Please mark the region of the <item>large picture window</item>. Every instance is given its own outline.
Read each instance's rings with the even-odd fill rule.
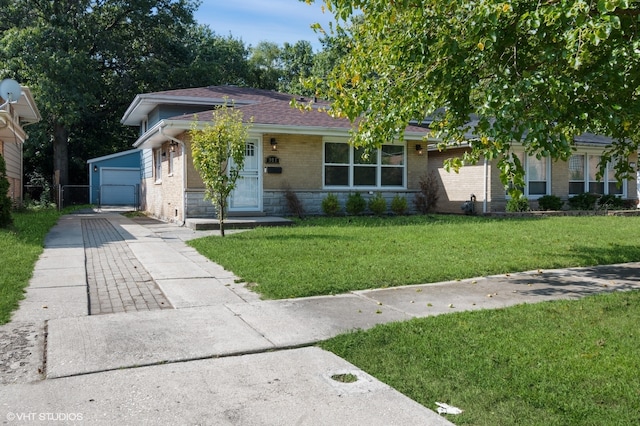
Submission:
[[[619,186],[615,174],[615,167],[617,163],[615,160],[607,164],[606,172],[604,176],[598,180],[597,176],[601,159],[600,155],[575,154],[569,158],[569,195],[578,195],[587,192],[597,194],[608,194],[625,196],[626,192],[626,181]]]
[[[405,187],[405,145],[393,144],[383,145],[380,149],[374,150],[365,155],[365,150],[361,148],[353,148],[345,142],[326,142],[324,146],[324,187],[333,187],[375,188],[388,187]]]

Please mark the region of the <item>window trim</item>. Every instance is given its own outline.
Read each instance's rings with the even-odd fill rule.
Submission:
[[[528,199],[533,200],[538,199],[546,195],[549,195],[551,191],[551,162],[549,157],[543,157],[538,159],[534,156],[527,156],[525,160],[525,187],[526,195]],[[545,194],[530,194],[530,182],[543,182],[541,181],[530,181],[530,171],[531,165],[530,163],[532,159],[545,162]]]
[[[328,138],[323,140],[322,149],[322,188],[325,190],[358,190],[362,191],[373,190],[392,190],[406,189],[408,172],[407,161],[408,157],[407,152],[407,142],[388,143],[382,144],[381,148],[378,148],[376,154],[376,164],[372,165],[364,164],[356,164],[355,159],[355,154],[358,148],[351,146],[347,141],[336,138]],[[341,143],[349,145],[349,156],[347,163],[326,163],[326,144],[331,143],[337,144]],[[348,170],[348,181],[347,185],[326,185],[326,170],[327,166],[346,167]],[[402,147],[403,152],[402,165],[390,165],[382,164],[382,146],[391,146]],[[354,185],[354,172],[357,167],[370,168],[375,168],[376,172],[376,181],[375,185]],[[402,179],[403,183],[401,186],[395,185],[382,185],[382,171],[386,168],[395,168],[402,169]]]
[[[582,181],[576,180],[569,180],[569,182],[582,182],[583,186],[583,193],[593,193],[590,187],[592,182],[598,182],[603,184],[603,193],[600,195],[610,195],[609,188],[610,184],[616,183],[616,179],[610,181],[609,176],[610,172],[614,171],[614,163],[608,162],[605,174],[600,181],[591,181],[590,177],[592,171],[590,167],[589,157],[597,157],[602,158],[601,152],[577,151],[567,160],[570,161],[571,157],[579,155],[583,156],[584,177]],[[623,180],[620,194],[616,193],[610,194],[626,199],[628,196],[628,184],[627,180]],[[568,196],[572,197],[580,194],[573,193],[568,190]],[[597,165],[593,173],[597,173]]]
[[[154,157],[154,180],[156,184],[162,183],[162,147],[159,147],[156,151]]]

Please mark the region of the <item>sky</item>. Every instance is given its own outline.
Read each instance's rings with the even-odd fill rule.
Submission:
[[[319,36],[309,27],[314,23],[319,23],[328,30],[328,22],[332,21],[333,17],[330,13],[322,11],[323,0],[316,0],[311,6],[298,0],[202,0],[202,4],[196,12],[195,17],[198,23],[207,25],[218,35],[227,36],[231,34],[234,38],[242,40],[245,44],[254,46],[263,41],[274,42],[281,45],[286,42],[293,44],[300,40],[305,40],[310,42],[315,52],[320,50]]]

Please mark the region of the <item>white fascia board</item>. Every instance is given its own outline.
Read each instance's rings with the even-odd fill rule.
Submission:
[[[133,146],[138,149],[147,149],[159,147],[164,142],[168,140],[166,136],[175,137],[191,129],[191,123],[183,120],[161,120],[134,142]]]
[[[176,96],[164,94],[138,94],[134,99],[123,115],[121,123],[125,125],[138,126],[143,119],[156,107],[162,105],[200,105],[208,107],[206,110],[214,109],[210,107],[218,105],[222,105],[226,102],[224,98],[194,97]],[[255,101],[235,101],[235,105],[247,105],[255,103]]]
[[[16,124],[12,121],[8,121],[8,124],[4,128],[0,129],[0,140],[7,142],[14,142],[24,143],[28,137],[26,133],[22,127]]]
[[[24,114],[20,116],[21,123],[30,124],[38,122],[42,119],[41,115],[29,88],[25,86],[22,86],[22,92],[23,96],[20,98],[19,103],[25,105],[29,112],[28,116]]]
[[[138,152],[141,150],[137,149],[133,149],[125,151],[94,158],[87,160],[87,164],[93,163],[94,162],[98,162],[127,155],[132,153],[134,152]]]
[[[256,124],[250,124],[250,132],[260,134],[269,133],[273,133],[338,137],[349,137],[351,128],[343,128],[311,127]],[[182,133],[191,129],[191,122],[183,120],[162,120],[151,128],[134,143],[134,147],[139,148],[143,147],[147,148],[156,146],[166,139],[160,132],[161,128],[164,133],[174,137]],[[421,133],[409,132],[405,132],[405,140],[410,140],[423,141],[426,135]],[[204,127],[206,123],[202,122],[200,127]]]
[[[351,129],[341,127],[337,128],[317,127],[287,126],[277,125],[251,124],[251,131],[267,133],[299,134],[338,137],[349,137],[351,134]],[[405,140],[420,141],[424,140],[427,134],[415,132],[405,132],[404,137]]]

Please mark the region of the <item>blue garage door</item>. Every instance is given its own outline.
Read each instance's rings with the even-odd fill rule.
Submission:
[[[101,171],[101,205],[135,205],[137,201],[137,193],[140,182],[140,169],[115,169],[103,168]]]

